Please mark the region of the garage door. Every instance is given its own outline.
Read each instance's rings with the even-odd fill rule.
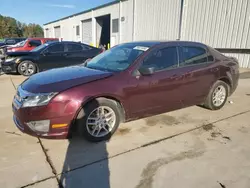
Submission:
[[[82,39],[83,43],[90,44],[92,44],[92,23],[91,19],[86,20],[82,21]]]
[[[49,38],[50,37],[49,33],[49,29],[46,29],[45,32],[45,37]]]
[[[55,38],[61,38],[61,30],[59,25],[58,27],[56,27],[54,28]]]

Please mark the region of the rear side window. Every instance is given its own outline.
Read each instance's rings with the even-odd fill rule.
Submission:
[[[29,44],[34,47],[40,46],[41,45],[41,41],[39,40],[33,40],[29,41]]]
[[[87,50],[94,49],[92,47],[82,44],[82,45],[83,50]]]
[[[177,48],[175,47],[169,47],[157,51],[147,57],[144,61],[142,66],[146,68],[155,68],[155,71],[159,71],[161,70],[174,68],[178,67],[178,59]]]
[[[180,58],[180,62],[179,66],[181,67],[182,66],[194,65],[196,64],[207,63],[207,54],[205,49],[198,47],[194,47],[182,46],[184,47],[180,47],[180,54],[181,54]]]
[[[64,52],[64,45],[62,44],[57,44],[53,45],[48,48],[48,52],[53,53]]]
[[[51,42],[55,42],[60,40],[56,39],[47,39],[49,40],[45,40],[44,43]]]
[[[81,44],[67,44],[68,53],[69,52],[73,52],[82,51],[83,49]]]

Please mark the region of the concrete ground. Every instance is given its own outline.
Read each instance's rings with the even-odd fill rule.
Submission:
[[[11,102],[15,92],[15,88],[26,78],[16,75],[0,75],[0,141],[1,145],[0,152],[0,187],[9,188],[15,187],[42,188],[55,188],[59,186],[67,188],[80,188],[84,187],[91,188],[117,188],[132,188],[199,187],[212,188],[237,187],[246,188],[250,187],[250,136],[250,70],[242,70],[239,86],[235,93],[228,99],[229,101],[224,108],[218,111],[210,111],[196,106],[128,123],[121,125],[117,132],[109,142],[90,143],[78,138],[67,140],[50,140],[40,139],[23,134],[16,128],[12,120]]]

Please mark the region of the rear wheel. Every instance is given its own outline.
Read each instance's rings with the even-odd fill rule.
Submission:
[[[223,107],[227,100],[228,94],[228,90],[229,86],[224,82],[219,80],[218,81],[214,83],[214,84],[210,90],[209,94],[208,95],[204,104],[205,107],[212,110],[217,110]]]
[[[21,62],[18,66],[18,73],[24,76],[30,76],[36,73],[36,65],[31,61],[25,61]]]
[[[81,135],[85,137],[88,140],[93,142],[97,142],[105,140],[107,140],[111,137],[118,127],[120,122],[120,115],[118,106],[116,102],[112,100],[104,98],[100,98],[94,100],[89,103],[82,109],[78,115],[77,122],[78,129]]]

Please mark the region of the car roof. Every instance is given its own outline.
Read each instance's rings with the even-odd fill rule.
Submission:
[[[69,41],[54,41],[47,44],[54,44],[58,43],[67,44],[79,44],[91,47],[91,48],[95,48],[97,47],[90,46],[90,45],[79,42]]]
[[[58,43],[62,43],[66,44],[70,43],[79,44],[84,44],[80,42],[68,41],[54,41],[53,44]],[[87,45],[87,44],[86,43],[86,45]]]
[[[127,44],[135,44],[133,45],[143,46],[152,47],[156,45],[164,44],[173,43],[171,44],[176,44],[176,43],[180,45],[186,45],[199,46],[206,47],[206,45],[202,43],[198,42],[191,41],[187,41],[173,40],[166,41],[162,40],[158,40],[160,41],[137,41],[126,43]]]
[[[32,40],[49,40],[47,39],[56,40],[54,39],[60,40],[57,38],[45,38],[39,37],[41,38],[37,37],[32,37],[27,39]]]

